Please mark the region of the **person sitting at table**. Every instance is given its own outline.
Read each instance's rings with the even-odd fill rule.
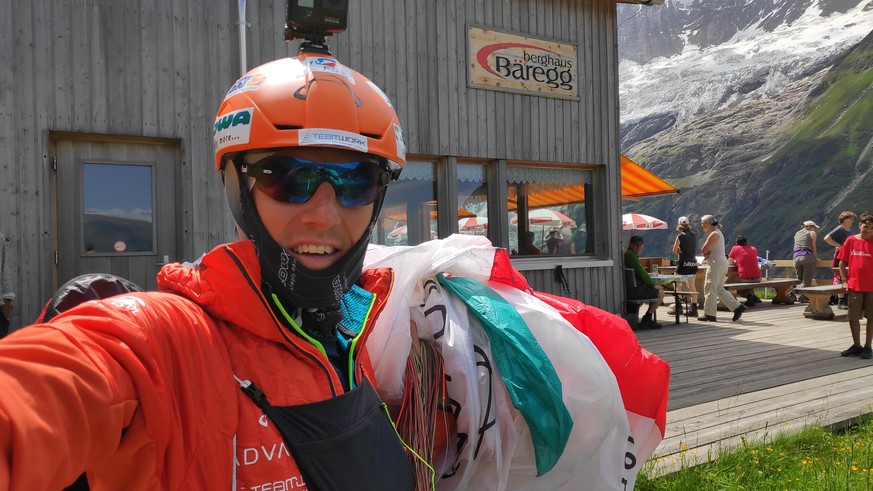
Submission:
[[[737,265],[738,278],[744,282],[760,282],[762,277],[756,248],[748,244],[747,238],[743,235],[738,235],[736,241],[736,245],[734,245],[728,255],[728,262],[729,266]],[[754,290],[745,290],[736,292],[746,297],[746,306],[754,306],[762,301],[755,295]]]
[[[575,244],[572,240],[572,231],[567,227],[561,227],[558,234],[560,238],[557,247],[557,253],[562,254],[576,254]]]
[[[548,254],[558,254],[558,247],[560,240],[558,235],[558,231],[555,227],[549,230],[546,241],[546,246]]]
[[[647,311],[639,323],[640,328],[659,329],[663,326],[653,320],[653,315],[657,308],[662,305],[665,293],[663,288],[655,283],[649,274],[639,261],[639,257],[644,247],[644,239],[640,236],[635,235],[630,237],[629,245],[624,255],[624,267],[633,269],[636,280],[636,286],[627,286],[627,300],[636,300],[657,298],[656,301],[649,303]]]
[[[535,240],[535,236],[534,232],[527,231],[520,235],[519,253],[523,255],[541,255],[541,250],[534,245]]]

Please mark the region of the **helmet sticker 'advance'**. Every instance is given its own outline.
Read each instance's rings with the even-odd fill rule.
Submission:
[[[213,132],[213,138],[216,151],[223,149],[230,146],[249,143],[252,119],[254,108],[252,107],[238,110],[221,115],[215,121]]]
[[[368,143],[367,138],[355,133],[332,129],[320,128],[314,128],[312,129],[302,129],[298,131],[298,144],[301,146],[307,146],[311,145],[318,146],[322,145],[342,147],[364,153],[368,153]]]

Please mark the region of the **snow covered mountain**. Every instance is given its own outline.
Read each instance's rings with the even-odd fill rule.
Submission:
[[[663,6],[619,6],[620,87],[623,148],[673,126],[750,100],[772,97],[791,84],[825,68],[873,30],[873,0],[667,0]]]
[[[725,227],[722,231],[731,243],[736,234],[743,234],[756,244],[759,251],[770,250],[775,258],[790,258],[793,234],[804,220],[815,220],[826,232],[836,226],[836,216],[843,210],[873,212],[873,100],[873,31],[842,53],[810,62],[800,59],[777,68],[763,64],[759,69],[769,80],[774,73],[797,79],[767,93],[765,83],[746,91],[742,100],[693,115],[685,122],[677,122],[677,114],[650,115],[623,127],[622,151],[677,187],[681,193],[623,203],[624,212],[646,213],[673,223],[680,216],[691,216],[693,221],[703,214],[714,214]],[[669,256],[673,235],[652,232],[646,238],[648,254]],[[859,15],[867,22],[868,11],[860,10]],[[731,87],[716,86],[714,76],[709,89]],[[675,108],[685,107],[677,99]]]

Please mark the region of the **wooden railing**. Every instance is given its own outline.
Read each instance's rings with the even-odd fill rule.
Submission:
[[[777,277],[792,278],[796,277],[794,269],[794,261],[790,259],[784,260],[770,260],[774,265],[767,276],[771,278]],[[816,263],[816,277],[813,283],[820,284],[830,284],[833,274],[832,265],[832,261],[829,259],[818,259]]]

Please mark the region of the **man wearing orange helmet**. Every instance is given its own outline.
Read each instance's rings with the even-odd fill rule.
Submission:
[[[0,445],[6,457],[0,466],[0,489],[60,489],[85,473],[92,489],[413,489],[413,466],[377,392],[365,342],[392,286],[390,270],[362,270],[365,251],[389,183],[397,179],[405,161],[405,147],[397,116],[386,95],[373,83],[328,55],[302,52],[298,57],[275,61],[252,70],[233,85],[221,105],[214,126],[215,164],[222,176],[230,208],[244,240],[217,247],[192,264],[167,264],[158,275],[159,292],[132,293],[82,304],[43,323],[18,331],[0,344],[0,381],[6,387],[0,399]]]

